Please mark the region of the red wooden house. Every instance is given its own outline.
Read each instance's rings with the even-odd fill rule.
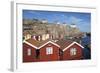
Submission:
[[[77,60],[82,59],[83,55],[83,48],[85,48],[81,45],[79,43],[68,40],[59,40],[55,42],[50,40],[40,41],[39,41],[32,39],[27,39],[29,40],[25,40],[23,43],[23,62],[30,62],[45,61],[50,61],[65,60]]]
[[[60,60],[77,60],[82,59],[83,55],[83,48],[85,48],[81,45],[79,43],[68,40],[62,40],[55,42],[60,45],[60,49],[61,51],[60,56]]]
[[[38,47],[38,41],[32,39],[27,39],[29,40],[25,40],[23,43],[23,62],[32,62],[36,61],[36,50]]]
[[[59,60],[60,56],[59,58],[59,52],[60,46],[52,41],[48,40],[41,42],[39,47],[40,53],[40,61],[55,61]]]
[[[29,40],[25,40],[23,44],[23,62],[31,62],[44,61],[55,61],[59,60],[59,50],[60,46],[52,41],[48,40],[44,41],[37,41],[33,39],[27,39]]]

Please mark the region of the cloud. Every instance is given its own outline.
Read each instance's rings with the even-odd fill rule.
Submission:
[[[52,14],[54,15],[50,15],[52,16],[54,21],[58,21],[62,23],[66,22],[68,18],[67,15],[63,14]]]
[[[69,18],[69,20],[72,24],[73,23],[77,24],[84,21],[83,20],[83,19],[72,16]]]
[[[80,30],[84,32],[90,32],[91,30],[91,23],[87,21],[86,21],[83,19],[72,16],[70,17],[68,18],[70,19],[68,19],[70,23],[71,25],[71,23],[75,23]]]

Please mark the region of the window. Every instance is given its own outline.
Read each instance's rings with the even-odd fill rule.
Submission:
[[[70,54],[71,56],[76,55],[77,51],[76,48],[71,48],[70,50]]]
[[[31,54],[31,49],[29,47],[27,50],[27,55],[30,56]]]
[[[49,54],[53,54],[53,48],[52,47],[48,47],[47,46],[46,51],[47,56]]]

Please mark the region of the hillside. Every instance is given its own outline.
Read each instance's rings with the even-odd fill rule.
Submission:
[[[41,20],[41,21],[37,19],[30,20],[28,19],[24,19],[23,22],[23,32],[27,32],[32,35],[38,35],[49,34],[53,36],[55,38],[63,37],[68,36],[72,36],[81,32],[80,31],[77,27],[71,27],[70,25],[64,24],[50,23],[45,20]]]

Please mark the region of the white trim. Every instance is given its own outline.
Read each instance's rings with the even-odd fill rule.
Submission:
[[[41,46],[40,45],[39,49],[48,44],[49,43],[51,43],[58,47],[61,47],[55,43],[54,43],[50,41],[47,42]]]
[[[70,51],[70,55],[73,56],[77,54],[77,49],[75,48],[71,48]]]
[[[76,42],[71,43],[68,47],[67,47],[64,49],[62,50],[65,51],[66,50],[73,45],[76,44],[82,48],[85,48],[83,46]]]
[[[49,43],[51,43],[55,45],[56,46],[60,47],[60,46],[50,41],[46,42],[46,43],[39,47],[37,47],[28,42],[24,40],[23,42],[34,48],[39,49],[48,44]]]
[[[28,42],[24,40],[23,42],[32,47],[37,49],[39,48],[35,46]]]
[[[17,37],[17,30],[16,32],[17,28],[17,24],[16,26],[17,20],[16,22],[17,18],[15,17],[17,17],[16,13],[17,15],[16,4],[16,3],[12,1],[11,4],[11,70],[14,71],[19,67],[17,65],[18,61],[17,57],[18,59],[17,54],[17,47],[18,49],[17,40],[18,42]]]
[[[53,47],[46,47],[46,55],[54,54],[53,53]]]

